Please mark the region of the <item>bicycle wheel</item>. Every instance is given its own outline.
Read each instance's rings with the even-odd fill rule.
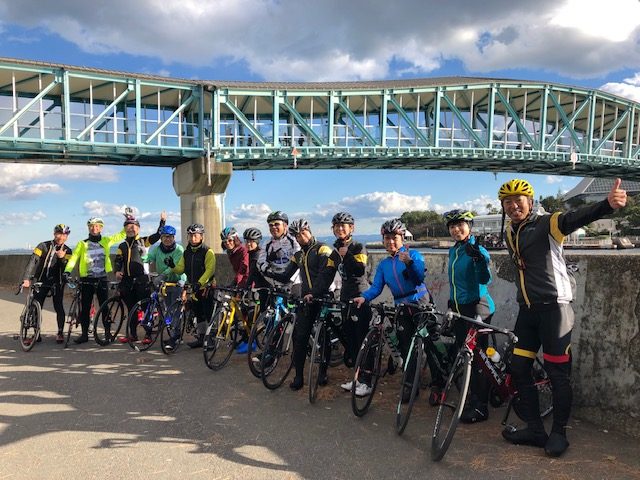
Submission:
[[[553,409],[551,383],[540,359],[536,357],[532,366],[532,373],[539,400],[539,410],[541,418],[545,418],[552,413]],[[511,400],[511,406],[514,412],[519,419],[526,422],[526,415],[524,415],[520,407],[519,396],[517,392]]]
[[[164,316],[160,302],[153,301],[148,297],[137,302],[129,313],[128,318],[128,330],[131,330],[132,323],[136,327],[132,331],[128,331],[128,342],[130,347],[137,351],[146,351],[154,344],[160,334],[160,330],[164,322]]]
[[[265,312],[262,312],[254,323],[249,337],[248,344],[247,359],[249,368],[252,374],[257,378],[261,378],[260,353],[263,349],[267,330],[266,325],[272,323],[272,315]]]
[[[172,354],[178,349],[182,341],[186,323],[191,320],[189,316],[191,312],[178,300],[170,306],[164,318],[160,334],[160,343],[162,351],[167,355]]]
[[[208,368],[215,370],[219,370],[227,364],[238,343],[239,334],[238,327],[235,316],[231,317],[231,310],[223,309],[217,312],[214,319],[209,325],[205,334],[203,351],[205,362]]]
[[[362,417],[368,411],[376,390],[378,382],[381,376],[383,346],[383,342],[378,328],[372,328],[367,334],[362,344],[357,356],[354,368],[354,375],[351,392],[351,401],[353,413],[358,417]],[[357,395],[357,390],[358,386],[363,384],[369,387],[369,391],[367,395]]]
[[[444,457],[455,433],[467,397],[472,365],[472,358],[469,352],[465,351],[461,351],[456,358],[453,367],[441,396],[435,422],[431,446],[431,457],[433,461],[439,461]]]
[[[33,299],[21,319],[20,340],[21,347],[24,352],[30,351],[36,343],[40,333],[41,317],[41,307],[39,303]]]
[[[321,322],[316,324],[315,332],[311,351],[311,355],[309,359],[309,370],[308,374],[309,388],[309,402],[313,404],[316,401],[320,375],[321,371],[327,367],[324,355],[328,332],[325,324]]]
[[[67,329],[65,337],[64,348],[67,348],[70,341],[72,332],[79,324],[79,301],[77,297],[75,297],[70,307],[68,315],[67,314],[66,325]]]
[[[288,376],[293,366],[293,344],[294,316],[288,315],[279,320],[281,321],[271,329],[265,341],[265,347],[261,356],[261,377],[265,387],[272,390],[280,387]]]
[[[332,367],[336,367],[340,365],[344,362],[345,349],[343,344],[340,340],[338,335],[335,329],[339,327],[329,328],[331,345],[330,354],[329,365]]]
[[[108,299],[100,306],[93,319],[93,333],[95,341],[102,346],[110,345],[116,339],[122,327],[123,322],[126,316],[126,306],[120,297],[116,296]]]
[[[396,418],[396,431],[399,436],[404,432],[412,411],[413,406],[417,397],[420,384],[420,373],[422,366],[424,352],[423,347],[423,339],[420,337],[414,337],[413,345],[408,355],[405,363],[401,385],[400,396],[397,407]],[[408,402],[403,403],[404,390],[409,383],[411,386],[411,390]]]

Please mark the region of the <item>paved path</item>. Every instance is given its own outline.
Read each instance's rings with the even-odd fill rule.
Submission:
[[[445,459],[439,463],[429,461],[429,437],[435,411],[422,398],[403,438],[396,435],[393,428],[397,381],[393,376],[383,385],[370,414],[359,420],[350,411],[349,397],[334,386],[348,376],[345,370],[331,371],[332,386],[321,389],[322,397],[314,406],[308,403],[305,389],[293,394],[287,387],[271,393],[250,375],[244,357],[235,356],[231,364],[218,373],[206,369],[200,352],[181,350],[173,357],[164,356],[156,347],[149,353],[135,353],[125,344],[102,349],[91,343],[64,350],[53,341],[55,319],[51,311],[45,311],[45,340],[28,353],[23,353],[14,337],[23,297],[15,297],[6,289],[0,289],[0,479],[111,479],[143,477],[147,478],[262,479],[385,479],[390,478],[491,479],[640,479],[640,441],[602,430],[584,422],[572,421],[570,431],[571,448],[562,459],[548,459],[542,450],[508,445],[501,438],[499,421],[502,411],[493,411],[490,421],[480,425],[461,426]]]

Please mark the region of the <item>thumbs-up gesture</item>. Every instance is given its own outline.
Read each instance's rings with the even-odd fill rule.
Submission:
[[[627,199],[627,195],[626,191],[620,188],[622,180],[618,177],[614,182],[613,186],[610,191],[607,198],[610,205],[614,210],[624,207],[626,204]]]

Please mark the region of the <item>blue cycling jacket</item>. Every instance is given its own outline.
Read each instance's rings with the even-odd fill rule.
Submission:
[[[371,287],[360,295],[366,300],[371,301],[381,294],[385,285],[389,288],[394,298],[396,304],[400,303],[415,302],[429,292],[424,282],[425,276],[425,264],[422,255],[416,250],[409,250],[406,246],[402,246],[395,255],[387,257],[381,261],[378,265]],[[412,261],[408,266],[400,260],[397,254],[402,251],[408,251]]]
[[[487,285],[491,283],[491,274],[489,268],[490,256],[486,249],[479,245],[479,250],[483,257],[475,263],[466,251],[466,241],[460,241],[449,249],[448,273],[450,290],[450,300],[456,306],[469,304],[486,303],[489,309],[489,313],[495,313],[495,305],[488,291]],[[475,236],[470,236],[468,241],[472,244],[476,243]]]

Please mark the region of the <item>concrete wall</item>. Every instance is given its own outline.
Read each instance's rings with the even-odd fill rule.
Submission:
[[[640,255],[617,254],[613,255],[593,253],[586,255],[567,255],[568,259],[577,262],[579,270],[576,276],[578,292],[575,304],[576,320],[572,338],[574,399],[574,416],[596,422],[606,428],[614,427],[636,436],[640,436],[640,284],[638,277],[640,270]],[[518,308],[515,298],[515,269],[506,253],[492,253],[494,277],[491,292],[497,306],[494,323],[510,329],[514,326]],[[446,271],[447,254],[443,252],[426,254],[426,263],[428,271],[427,282],[439,308],[445,309],[448,296],[448,281]],[[28,255],[7,255],[0,257],[0,284],[16,285],[21,278]],[[221,284],[229,283],[232,276],[230,264],[225,254],[217,255],[216,277]],[[371,254],[372,273],[384,254]],[[379,300],[391,300],[387,292]]]

